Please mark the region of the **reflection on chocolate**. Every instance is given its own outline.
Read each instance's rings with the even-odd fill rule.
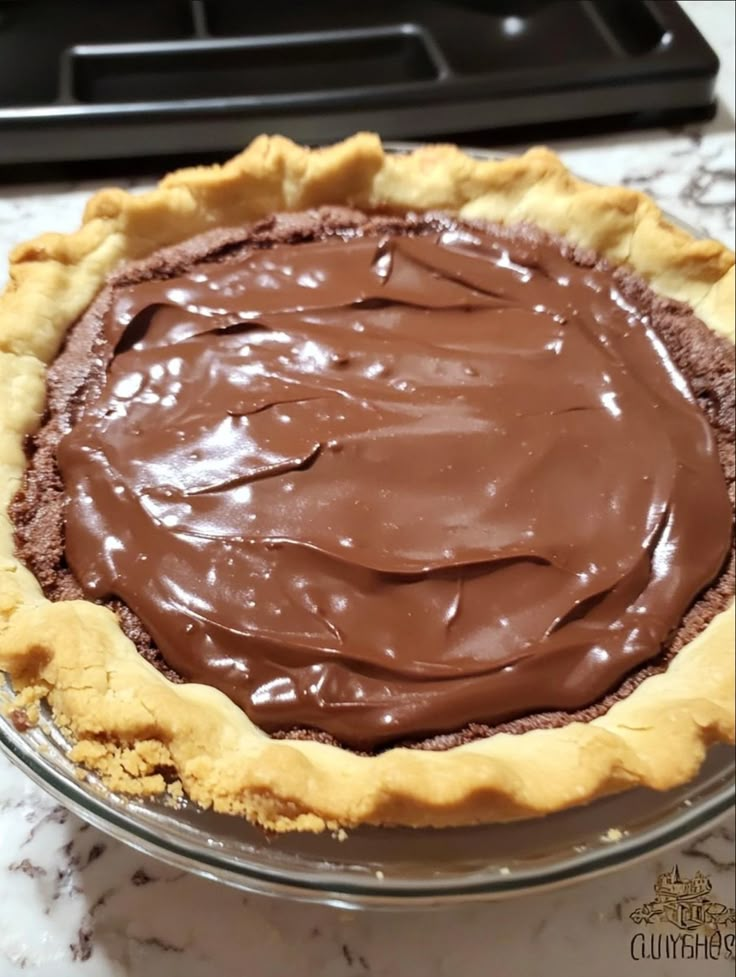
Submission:
[[[730,546],[730,504],[711,429],[651,325],[622,295],[611,272],[575,264],[549,242],[446,222],[419,226],[423,234],[339,235],[308,243],[242,250],[221,263],[200,263],[179,277],[119,287],[104,326],[113,353],[103,390],[59,446],[58,459],[68,494],[66,550],[68,561],[90,599],[120,598],[139,615],[171,667],[185,677],[219,687],[267,731],[315,727],[358,749],[551,709],[574,710],[595,701],[659,651],[697,594],[718,574]]]

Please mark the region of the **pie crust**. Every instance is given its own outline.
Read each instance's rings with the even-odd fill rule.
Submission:
[[[276,212],[332,204],[396,211],[442,210],[467,218],[512,224],[525,220],[636,271],[661,295],[686,302],[711,329],[734,340],[734,254],[716,241],[697,240],[668,222],[649,198],[631,189],[594,186],[574,178],[551,151],[538,147],[517,158],[480,162],[451,146],[427,146],[407,155],[388,155],[375,135],[363,133],[323,150],[308,150],[280,137],[259,137],[243,152],[225,164],[170,173],[154,191],[136,196],[118,189],[102,190],[88,202],[81,229],[69,235],[46,234],[16,248],[10,256],[10,284],[0,298],[0,642],[0,667],[8,672],[17,693],[15,706],[34,721],[45,698],[57,723],[72,739],[71,759],[100,776],[110,789],[137,795],[184,794],[202,806],[237,815],[275,831],[340,829],[363,824],[444,826],[500,821],[547,814],[637,785],[667,790],[694,777],[711,742],[734,740],[734,604],[720,614],[675,657],[665,672],[645,679],[634,692],[593,721],[513,735],[501,733],[441,752],[396,748],[368,757],[318,742],[270,739],[218,690],[197,684],[173,685],[138,655],[110,610],[86,601],[48,602],[34,576],[16,560],[7,508],[20,484],[25,465],[24,438],[37,428],[45,400],[45,371],[66,335],[117,266],[215,227],[241,225]]]

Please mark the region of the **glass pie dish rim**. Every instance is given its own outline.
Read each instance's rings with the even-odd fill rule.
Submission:
[[[197,849],[172,833],[161,832],[161,824],[145,825],[129,809],[151,805],[120,797],[103,787],[95,777],[78,778],[68,760],[66,774],[48,759],[49,753],[58,749],[61,736],[46,720],[34,730],[47,741],[39,748],[32,747],[25,733],[16,731],[9,719],[0,712],[0,752],[39,786],[76,815],[117,840],[173,866],[247,891],[352,909],[423,908],[508,897],[548,889],[597,876],[638,861],[705,830],[732,807],[736,799],[736,766],[733,759],[718,767],[705,784],[704,797],[691,796],[703,774],[680,790],[683,794],[673,815],[644,828],[638,835],[607,836],[601,833],[598,847],[577,852],[546,868],[512,871],[494,864],[485,875],[442,883],[387,879],[380,870],[358,876],[351,868],[337,870],[324,862],[310,874],[302,869],[290,873],[265,865],[236,861],[217,850],[218,840],[207,835]],[[509,826],[492,824],[472,829],[365,829],[431,835],[439,841],[449,832],[478,831],[493,832]],[[581,808],[513,824],[548,826],[555,817],[588,815],[606,801],[605,797]],[[274,841],[263,834],[262,850],[267,852]],[[341,847],[341,838],[333,835],[327,843]],[[227,815],[210,815],[214,818],[237,821]],[[729,746],[723,745],[720,750],[733,754]],[[617,801],[626,799],[627,793],[616,795]],[[165,814],[176,817],[175,808]],[[4,693],[0,684],[0,706]]]
[[[65,769],[49,759],[55,749],[63,758],[64,740],[47,720],[29,736],[17,731],[0,710],[0,749],[36,783],[76,814],[126,844],[176,866],[250,891],[353,908],[411,908],[501,897],[551,887],[610,871],[621,864],[633,862],[704,829],[733,804],[735,779],[733,762],[725,764],[702,785],[702,774],[679,792],[684,796],[667,818],[645,827],[635,835],[607,838],[604,831],[597,846],[573,853],[546,867],[514,870],[493,864],[486,873],[475,871],[464,879],[461,871],[442,884],[421,879],[405,880],[385,874],[379,867],[375,871],[339,869],[323,858],[312,864],[311,874],[297,863],[292,871],[235,858],[218,849],[218,838],[204,837],[198,845],[187,845],[185,835],[173,825],[149,824],[141,816],[135,817],[136,802],[122,801],[92,778],[79,779],[68,760]],[[463,147],[464,151],[481,158],[499,158],[509,154]],[[418,143],[386,143],[388,151],[400,152],[417,148]],[[665,216],[698,237],[700,233],[672,215]],[[549,815],[533,822],[540,827],[551,824]],[[596,801],[581,811],[590,813],[600,802]],[[0,707],[3,701],[3,686],[0,674]],[[502,830],[490,824],[482,831]],[[422,832],[438,832],[434,829],[408,829]],[[395,834],[407,829],[382,829]],[[273,844],[264,837],[262,849]],[[464,829],[438,829],[445,832]]]

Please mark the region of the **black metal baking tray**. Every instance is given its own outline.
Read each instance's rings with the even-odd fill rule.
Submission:
[[[505,134],[512,128],[601,120],[621,126],[660,123],[710,111],[719,60],[676,3],[666,0],[374,0],[368,2],[271,0],[258,5],[236,0],[0,0],[0,164],[214,153],[239,148],[260,131],[279,132],[309,144],[339,138],[363,127],[379,131],[385,138],[434,137],[465,131]]]

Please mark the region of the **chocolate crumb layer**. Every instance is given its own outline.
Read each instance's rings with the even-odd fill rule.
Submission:
[[[23,485],[11,508],[19,556],[33,571],[50,600],[82,599],[86,594],[66,562],[64,533],[67,498],[57,461],[57,445],[99,395],[112,353],[101,326],[117,290],[134,284],[177,276],[197,262],[219,263],[235,259],[249,249],[319,239],[333,235],[351,236],[359,229],[364,236],[391,233],[420,235],[437,231],[437,219],[369,217],[339,208],[307,214],[279,216],[249,228],[213,232],[120,271],[82,319],[70,331],[64,348],[49,371],[47,411],[40,430],[28,443],[29,465]],[[712,333],[684,305],[657,297],[640,278],[621,269],[613,274],[625,299],[648,316],[707,417],[713,430],[732,505],[734,500],[734,386],[733,351],[728,342]],[[734,585],[734,549],[716,580],[696,600],[657,658],[628,675],[619,687],[586,709],[537,713],[492,726],[474,723],[454,732],[402,743],[424,749],[442,750],[499,732],[519,733],[532,729],[560,726],[575,720],[588,721],[604,713],[615,701],[626,696],[647,677],[663,670],[678,650],[695,637],[730,600]],[[175,683],[184,680],[168,665],[136,614],[119,599],[105,602],[117,613],[122,627],[144,657]],[[275,730],[274,737],[338,742],[328,734],[309,729]],[[564,256],[582,267],[608,268],[590,255],[561,245]],[[528,240],[550,241],[536,231],[526,229],[522,232]]]

